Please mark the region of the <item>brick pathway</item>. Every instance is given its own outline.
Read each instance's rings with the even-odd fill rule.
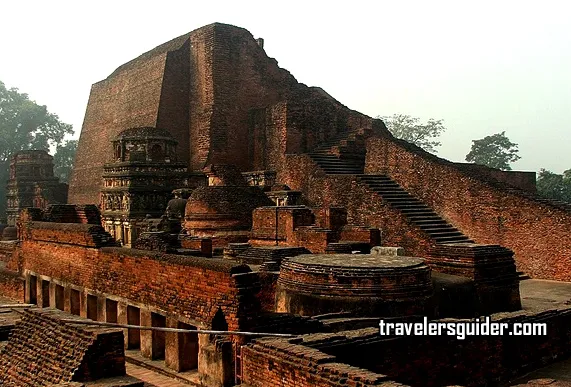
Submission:
[[[134,377],[139,379],[145,382],[145,387],[188,387],[192,385],[186,384],[178,381],[169,377],[162,375],[151,370],[146,369],[135,365],[130,363],[126,363],[127,374]]]

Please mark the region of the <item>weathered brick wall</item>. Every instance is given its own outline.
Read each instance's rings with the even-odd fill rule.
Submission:
[[[254,135],[259,138],[263,133],[253,134],[250,111],[267,107],[286,99],[300,86],[291,74],[278,66],[276,61],[268,57],[265,52],[247,30],[228,25],[218,24],[215,29],[213,41],[211,46],[213,58],[211,73],[215,87],[210,130],[211,145],[209,158],[210,162],[235,164],[244,171],[259,169],[252,164],[255,150],[262,151],[261,146],[255,147]],[[265,138],[261,144],[265,145]]]
[[[505,171],[487,167],[487,166],[470,163],[454,163],[458,168],[467,172],[474,171],[476,172],[510,185],[533,193],[537,192],[536,185],[536,172],[516,171]]]
[[[502,183],[480,176],[463,172],[452,163],[438,158],[402,141],[386,138],[370,138],[367,144],[366,173],[387,173],[402,186],[427,204],[464,233],[479,243],[503,245],[514,251],[518,268],[535,278],[541,278],[567,281],[571,280],[571,214],[563,209],[536,201],[531,194],[526,196],[522,191],[507,190]]]
[[[285,167],[278,175],[278,181],[283,182],[295,190],[303,191],[306,204],[312,207],[320,207],[335,206],[347,208],[347,223],[356,224],[380,229],[382,233],[382,244],[390,246],[401,246],[405,248],[408,255],[425,256],[432,243],[426,234],[411,223],[398,211],[385,204],[379,196],[366,188],[366,186],[356,181],[355,177],[338,175],[325,175],[307,155],[287,155]]]
[[[0,241],[0,266],[3,262],[5,264],[11,261],[13,255],[18,244],[18,242],[16,241]]]
[[[286,341],[272,340],[259,340],[254,344],[242,347],[243,377],[244,383],[253,387],[308,387],[312,386],[327,387],[360,386],[364,387],[385,385],[397,387],[402,385],[398,383],[390,382],[387,377],[372,372],[336,362],[335,357],[324,353],[318,350],[303,346],[290,344]]]
[[[90,247],[99,247],[115,243],[100,225],[96,225],[79,223],[64,223],[42,222],[28,222],[23,224],[21,231],[21,236],[22,240],[28,240],[48,242],[68,244]]]
[[[125,375],[123,332],[117,329],[87,327],[83,325],[63,323],[59,319],[67,317],[57,310],[28,310],[23,312],[21,320],[15,327],[5,348],[0,353],[0,383],[12,386],[36,386],[77,381],[90,381],[99,379]]]
[[[254,293],[258,289],[257,279],[250,276],[234,276],[234,274],[249,272],[249,267],[216,259],[202,258],[165,254],[148,251],[107,247],[100,249],[67,243],[67,239],[74,241],[82,237],[69,232],[60,235],[60,242],[27,239],[22,241],[19,265],[23,270],[53,278],[63,282],[123,298],[197,321],[208,327],[220,306],[230,329],[239,329],[258,313],[259,306]]]
[[[257,296],[260,303],[261,308],[265,311],[274,311],[276,302],[275,297],[276,289],[276,285],[279,273],[277,272],[260,272],[259,275],[260,286],[260,290]]]
[[[23,302],[26,300],[24,298],[25,294],[25,280],[16,272],[5,270],[0,268],[0,295],[10,298],[16,301]]]
[[[363,386],[380,385],[402,385],[389,380],[417,386],[463,385],[468,386],[493,385],[506,381],[568,355],[571,338],[568,327],[571,320],[571,308],[556,311],[542,312],[522,312],[494,315],[494,322],[547,322],[547,336],[489,336],[469,337],[461,341],[452,336],[417,336],[386,338],[379,336],[378,328],[368,328],[355,331],[308,335],[293,339],[263,339],[242,348],[244,381],[252,386],[343,386],[361,382]],[[446,322],[461,321],[447,318]]]

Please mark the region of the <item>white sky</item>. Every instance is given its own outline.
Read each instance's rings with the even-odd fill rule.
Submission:
[[[546,168],[558,173],[571,167],[568,135],[571,128],[571,6],[565,1],[396,1],[213,1],[209,0],[193,1],[58,1],[2,0],[0,6],[1,49],[0,78],[7,86],[17,88],[73,126],[79,136],[91,85],[107,77],[115,68],[162,43],[212,22],[222,22],[246,28],[256,37],[264,38],[266,52],[301,82],[322,88],[348,107],[372,116],[402,113],[426,119],[443,119],[448,130],[441,138],[443,145],[437,154],[454,161],[463,161],[473,140],[505,130],[511,141],[519,144],[521,160],[513,165],[514,169],[537,171]]]

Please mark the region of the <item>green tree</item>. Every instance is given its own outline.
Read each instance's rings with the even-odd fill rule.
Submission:
[[[380,117],[386,124],[388,130],[396,137],[419,146],[425,150],[433,153],[437,152],[436,147],[441,146],[440,142],[436,140],[446,129],[443,124],[443,120],[430,119],[426,122],[422,123],[419,118],[403,114],[395,114],[389,117]]]
[[[60,178],[61,182],[68,182],[74,162],[76,150],[77,150],[78,140],[69,140],[57,146],[55,155],[54,156],[54,175]]]
[[[46,106],[39,105],[30,99],[27,94],[21,93],[15,88],[7,89],[4,83],[0,81],[0,217],[3,217],[5,209],[5,190],[8,177],[9,160],[12,154],[20,150],[35,149],[47,150],[51,147],[62,144],[64,137],[74,133],[71,125],[61,122],[58,116],[48,111]]]
[[[506,131],[489,136],[487,136],[479,140],[474,140],[470,151],[466,156],[465,161],[472,162],[478,164],[485,165],[489,167],[504,170],[511,170],[510,163],[514,162],[520,159],[518,155],[518,145],[510,141],[506,136],[504,132]]]
[[[556,174],[548,170],[542,169],[537,173],[537,192],[541,195],[548,198],[562,201],[571,202],[571,169],[567,170],[562,174]]]

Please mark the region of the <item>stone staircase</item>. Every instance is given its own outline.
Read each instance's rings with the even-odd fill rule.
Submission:
[[[364,170],[364,165],[354,161],[350,160],[343,160],[332,154],[329,154],[325,152],[321,153],[315,151],[308,154],[316,164],[327,174],[362,174]]]
[[[365,160],[364,147],[358,147],[359,143],[363,142],[364,138],[364,134],[360,131],[351,131],[345,133],[339,134],[328,140],[322,143],[312,151],[309,155],[318,166],[327,174],[362,174],[364,170],[364,162]]]
[[[371,190],[377,194],[388,204],[393,208],[398,210],[402,213],[414,224],[431,237],[437,244],[442,243],[473,243],[475,242],[450,224],[429,207],[418,199],[410,194],[396,182],[386,175],[357,175],[359,181],[367,185]]]
[[[358,130],[338,135],[318,146],[309,155],[316,164],[328,175],[349,174],[356,175],[358,180],[367,186],[393,208],[400,211],[403,215],[427,234],[436,244],[447,243],[475,243],[471,239],[450,224],[429,207],[418,199],[410,194],[394,180],[385,175],[370,175],[364,174],[364,158],[355,147],[364,136]]]

